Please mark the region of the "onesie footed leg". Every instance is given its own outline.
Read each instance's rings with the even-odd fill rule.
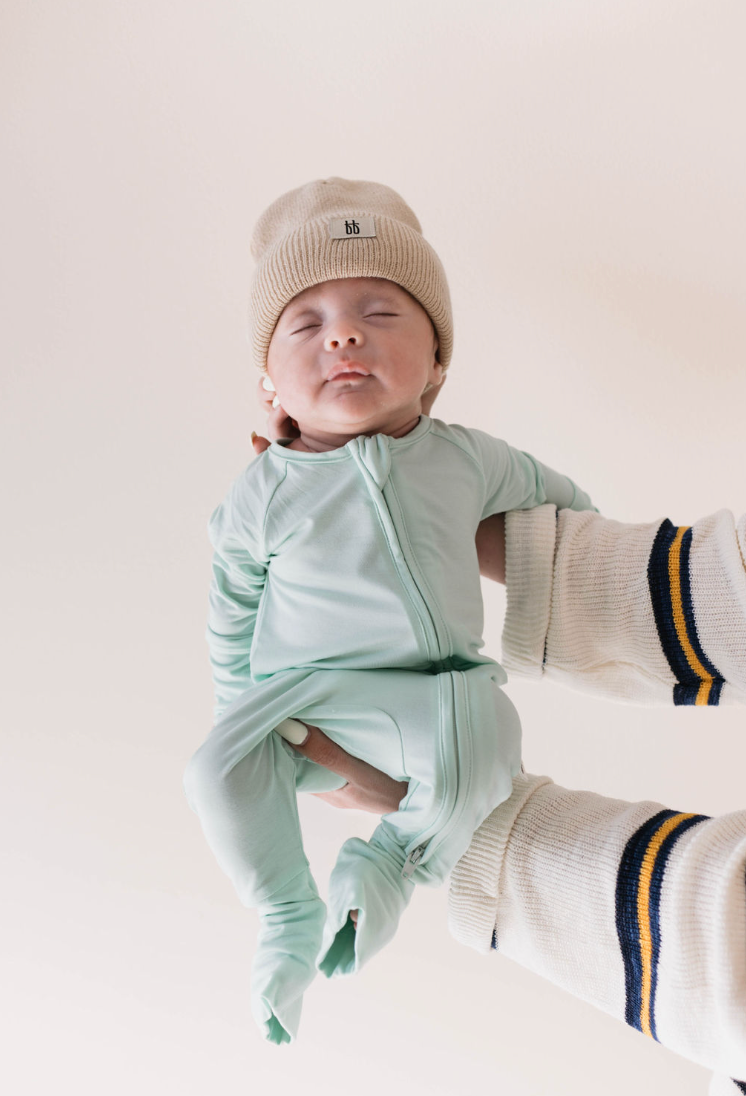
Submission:
[[[322,947],[317,966],[328,978],[355,973],[393,938],[400,918],[412,895],[414,883],[401,877],[402,864],[383,850],[354,837],[343,845],[330,879],[329,896],[329,912],[324,930]],[[358,910],[356,927],[349,914],[352,910]]]
[[[291,1043],[297,1035],[302,1006],[302,995],[316,975],[316,959],[321,945],[326,909],[309,874],[304,872],[259,905],[260,927],[258,946],[252,966],[252,1013],[267,1041],[277,1044]]]

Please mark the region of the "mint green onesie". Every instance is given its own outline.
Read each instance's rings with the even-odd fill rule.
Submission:
[[[360,436],[338,449],[320,454],[299,452],[275,442],[239,476],[208,524],[214,555],[207,636],[217,698],[213,730],[186,767],[184,788],[219,864],[232,880],[243,904],[259,908],[260,938],[252,970],[252,1012],[267,1038],[276,1043],[292,1041],[297,1032],[303,993],[319,969],[329,976],[353,973],[391,939],[416,882],[437,885],[444,881],[486,816],[510,794],[513,776],[520,770],[520,724],[514,707],[500,688],[507,678],[499,664],[482,653],[483,611],[475,537],[480,520],[495,513],[550,503],[579,510],[592,508],[591,500],[568,479],[488,434],[423,416],[406,437]],[[344,843],[330,881],[328,913],[319,896],[303,850],[295,792],[330,790],[345,782],[301,756],[272,729],[289,716],[317,726],[349,752],[410,786],[398,810],[384,816],[368,842],[355,838]],[[348,914],[360,910],[356,931]]]

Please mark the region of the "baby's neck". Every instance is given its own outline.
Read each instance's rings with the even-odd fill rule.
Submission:
[[[411,432],[417,425],[421,416],[418,414],[399,427],[388,429],[382,427],[346,434],[329,433],[312,428],[308,429],[299,423],[300,437],[292,441],[287,447],[298,451],[318,453],[330,451],[342,447],[356,437],[370,437],[380,433],[393,437],[401,437]]]

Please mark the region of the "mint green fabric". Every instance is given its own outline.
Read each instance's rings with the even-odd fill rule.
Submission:
[[[321,454],[300,453],[275,443],[239,476],[209,522],[214,557],[207,632],[216,692],[215,727],[187,766],[184,789],[218,861],[233,882],[242,903],[259,908],[260,939],[252,973],[252,1009],[267,1039],[287,1043],[297,1035],[303,995],[317,966],[329,977],[355,972],[392,938],[415,883],[442,884],[484,818],[511,793],[512,778],[520,769],[520,725],[516,711],[500,688],[507,678],[500,665],[482,653],[482,600],[474,538],[479,522],[489,514],[549,502],[578,509],[593,508],[589,498],[568,479],[488,434],[424,417],[406,437],[357,437],[340,449]],[[318,726],[345,749],[410,786],[398,810],[384,817],[368,843],[357,839],[344,845],[330,883],[328,914],[323,907],[304,855],[295,792],[340,786],[343,782],[308,762],[272,730],[287,716]],[[348,916],[351,908],[361,910],[356,932]]]

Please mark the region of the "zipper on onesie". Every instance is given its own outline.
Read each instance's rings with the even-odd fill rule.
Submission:
[[[397,512],[400,526],[406,531],[406,523],[395,492],[389,481],[392,461],[388,438],[382,434],[371,437],[354,438],[349,444],[349,450],[368,489],[372,502],[376,509],[391,552],[391,557],[403,586],[408,595],[410,604],[420,622],[428,658],[435,662],[442,660],[445,645],[442,641],[432,610],[405,554],[392,509],[392,502]]]
[[[407,857],[401,872],[401,877],[405,879],[409,879],[413,873],[417,865],[422,858],[426,848],[426,844],[421,844],[411,851]]]
[[[465,675],[463,671],[454,671],[440,676],[449,679],[452,699],[460,701],[464,723],[463,732],[456,745],[456,755],[460,754],[461,770],[453,782],[448,780],[448,772],[444,773],[443,806],[448,802],[450,813],[445,823],[441,823],[442,811],[438,815],[433,824],[419,836],[421,841],[408,855],[401,872],[402,878],[409,879],[427,852],[427,862],[433,857],[455,830],[463,813],[471,790],[472,775],[471,716],[468,704],[468,695],[465,685]]]

